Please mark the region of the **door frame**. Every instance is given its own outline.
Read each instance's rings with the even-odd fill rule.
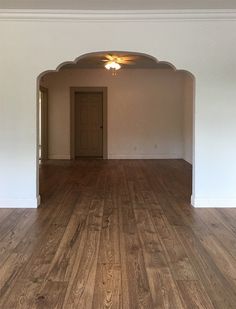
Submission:
[[[41,86],[39,87],[41,94],[42,92],[41,101],[42,99],[41,104],[41,160],[47,160],[48,158],[48,89],[45,87]]]
[[[107,87],[70,87],[70,158],[71,160],[75,160],[75,135],[76,137],[75,130],[75,94],[79,92],[82,93],[91,92],[95,92],[102,93],[103,101],[102,99],[103,119],[103,159],[107,159],[108,157],[107,144]]]

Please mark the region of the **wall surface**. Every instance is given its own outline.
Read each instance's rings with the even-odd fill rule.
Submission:
[[[0,143],[1,147],[0,158],[0,207],[35,207],[38,199],[37,148],[37,76],[47,70],[55,70],[59,64],[65,61],[72,61],[77,57],[90,52],[106,50],[117,50],[142,52],[172,63],[179,69],[184,69],[192,73],[196,77],[195,118],[195,148],[192,203],[198,207],[236,207],[236,120],[236,67],[235,63],[236,45],[236,19],[233,15],[230,19],[217,17],[195,16],[187,17],[183,15],[175,17],[168,15],[158,15],[154,17],[127,17],[120,18],[116,16],[92,19],[92,17],[82,19],[57,17],[50,21],[50,16],[36,20],[34,16],[30,18],[23,17],[18,19],[14,17],[6,19],[2,18],[0,22],[1,51],[0,64]]]
[[[183,129],[187,130],[192,128],[183,128],[184,120],[183,110],[184,106],[185,82],[185,73],[171,70],[143,69],[144,70],[136,69],[120,70],[116,76],[112,76],[111,72],[104,70],[93,69],[85,70],[71,69],[45,75],[43,78],[43,84],[49,89],[49,158],[54,159],[70,159],[70,87],[108,87],[108,158],[118,159],[131,158],[183,158],[184,148]]]
[[[193,128],[194,100],[195,95],[194,94],[194,84],[192,76],[188,74],[184,74],[184,80],[183,101],[183,119],[184,117],[183,124],[183,156],[184,160],[192,164],[193,160]]]

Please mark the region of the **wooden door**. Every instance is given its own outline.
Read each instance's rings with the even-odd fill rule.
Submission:
[[[100,92],[76,92],[75,95],[75,157],[103,157],[103,94]]]

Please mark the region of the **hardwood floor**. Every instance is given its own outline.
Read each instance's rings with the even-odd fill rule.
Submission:
[[[181,160],[83,160],[75,162],[56,161],[40,166],[42,204],[39,209],[0,209],[0,309],[76,308],[80,309],[119,308],[127,309],[170,308],[201,308],[236,309],[236,209],[193,209],[189,203],[191,192],[191,166]]]

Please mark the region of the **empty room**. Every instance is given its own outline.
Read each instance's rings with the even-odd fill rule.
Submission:
[[[0,71],[0,135],[1,139],[0,162],[0,308],[7,309],[23,308],[67,309],[112,308],[118,309],[157,308],[205,308],[236,309],[236,166],[235,162],[236,150],[236,64],[236,4],[232,1],[128,1],[50,1],[0,1],[0,30],[1,42]]]

